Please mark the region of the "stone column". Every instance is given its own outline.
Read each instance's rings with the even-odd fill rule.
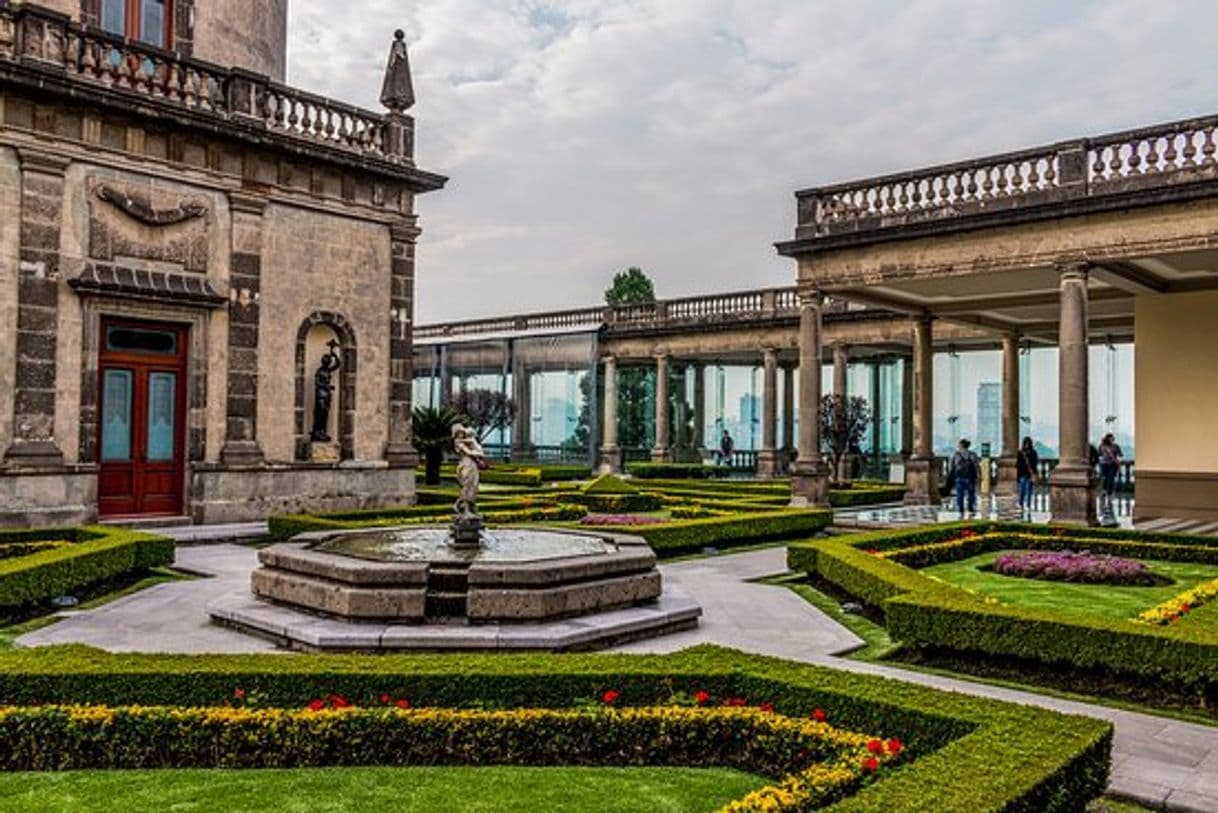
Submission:
[[[694,419],[692,446],[697,451],[700,459],[706,445],[705,432],[705,367],[701,362],[694,364],[693,371],[694,376],[693,393],[693,421]]]
[[[775,477],[780,473],[779,459],[776,443],[778,406],[777,379],[778,367],[777,354],[774,349],[768,348],[763,351],[763,394],[762,417],[762,443],[757,460],[757,474],[762,477]]]
[[[798,457],[792,468],[792,505],[827,506],[828,469],[822,458],[819,418],[821,390],[821,333],[823,296],[818,290],[800,291],[799,298],[800,319],[799,332],[799,422]]]
[[[908,461],[912,455],[913,451],[914,417],[914,367],[913,356],[902,358],[902,414],[901,418],[902,438],[900,447],[901,451],[902,462]]]
[[[655,399],[655,443],[651,452],[651,459],[656,462],[664,462],[671,459],[671,453],[669,433],[670,419],[670,411],[668,381],[668,358],[665,354],[655,356],[656,368]]]
[[[413,293],[415,250],[420,232],[413,219],[391,225],[390,358],[390,386],[388,406],[389,434],[383,456],[391,467],[414,468],[418,463],[418,455],[413,445],[412,427],[413,345],[412,331],[413,317]]]
[[[916,319],[913,326],[914,341],[913,354],[914,399],[913,442],[912,455],[906,467],[906,505],[938,505],[941,501],[939,491],[938,468],[933,451],[933,319],[928,315]]]
[[[783,367],[784,390],[783,395],[783,426],[781,446],[782,450],[782,464],[783,468],[789,467],[796,457],[794,442],[795,409],[794,396],[795,367],[789,364]]]
[[[1060,461],[1050,478],[1051,509],[1054,521],[1092,525],[1096,523],[1096,504],[1089,450],[1089,355],[1088,332],[1088,266],[1082,262],[1060,265],[1059,390],[1059,447]]]
[[[1001,453],[998,460],[998,480],[994,493],[1000,498],[999,513],[1010,506],[1003,506],[1001,501],[1010,502],[1010,498],[1017,495],[1017,458],[1020,440],[1019,433],[1020,376],[1019,367],[1019,336],[1014,334],[1003,335],[1003,367],[1001,415]]]
[[[20,242],[17,281],[16,369],[12,441],[5,455],[6,462],[13,465],[31,467],[56,467],[63,465],[64,455],[54,436],[56,409],[58,302],[60,278],[60,239],[64,189],[64,172],[71,161],[55,155],[22,149],[20,153],[21,174],[19,238]]]
[[[517,357],[513,347],[512,374],[512,398],[515,404],[516,412],[512,428],[512,459],[521,460],[530,458],[533,453],[531,437],[531,428],[532,424],[530,375],[525,361]]]
[[[848,395],[848,374],[849,352],[847,344],[838,343],[833,346],[833,374],[832,378],[833,394],[844,400]],[[848,480],[851,463],[850,454],[844,454],[841,459],[839,469],[834,474],[836,480],[841,481]]]
[[[255,466],[264,463],[264,455],[257,437],[261,257],[263,249],[263,217],[267,200],[249,194],[233,192],[229,196],[232,224],[228,345],[228,363],[226,387],[226,437],[219,456],[225,464],[241,466]]]
[[[603,360],[603,399],[602,418],[603,422],[599,469],[603,474],[620,471],[620,450],[618,446],[617,389],[617,362],[614,356],[605,356]]]

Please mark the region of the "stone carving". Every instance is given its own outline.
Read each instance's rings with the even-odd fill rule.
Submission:
[[[394,40],[390,50],[380,98],[382,104],[392,112],[400,113],[412,107],[415,101],[412,84],[407,47],[404,32],[400,28],[394,32]]]
[[[89,256],[95,259],[112,262],[126,257],[176,265],[186,271],[206,274],[209,255],[208,237],[210,202],[204,198],[186,197],[166,191],[154,191],[149,184],[140,185],[93,181],[89,198]]]
[[[452,428],[454,449],[459,459],[456,472],[461,494],[454,505],[455,516],[452,527],[453,540],[456,545],[475,545],[480,543],[484,524],[476,509],[476,504],[480,483],[480,471],[486,467],[484,452],[473,429],[457,422]]]
[[[327,344],[330,349],[328,353],[322,357],[314,379],[314,397],[312,430],[309,438],[316,442],[329,442],[328,426],[334,388],[331,382],[331,375],[340,368],[341,362],[336,352],[338,341],[332,338]]]

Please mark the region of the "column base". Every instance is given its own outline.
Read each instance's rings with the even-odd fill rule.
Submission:
[[[911,506],[934,505],[940,505],[942,501],[939,489],[939,480],[937,462],[934,458],[918,457],[912,457],[906,464],[906,492],[904,503]]]
[[[1018,480],[1017,474],[1018,470],[1017,459],[1013,457],[1000,457],[997,462],[998,473],[997,478],[991,487],[999,519],[1006,519],[1017,520],[1022,518],[1022,512],[1019,503]]]
[[[1050,503],[1052,518],[1054,523],[1094,526],[1098,524],[1095,479],[1090,468],[1059,465],[1050,475]]]
[[[236,440],[226,442],[220,451],[220,459],[224,464],[239,466],[258,466],[265,463],[265,455],[258,442],[253,440]]]
[[[672,450],[664,447],[653,447],[650,454],[652,462],[672,462]]]
[[[797,462],[792,465],[792,497],[790,505],[794,507],[829,507],[828,494],[829,466],[823,461]]]
[[[781,455],[776,449],[762,449],[758,451],[757,462],[757,476],[761,478],[773,478],[780,475],[782,460]]]
[[[602,446],[600,449],[600,461],[598,467],[598,474],[604,474],[611,473],[615,474],[620,472],[621,468],[621,449],[617,446]]]
[[[64,463],[64,457],[62,452],[53,440],[17,440],[8,449],[5,456],[5,462],[14,466],[29,468],[53,468],[62,467]]]
[[[396,468],[414,468],[420,463],[420,456],[412,443],[405,441],[389,441],[385,447],[383,456],[390,466]]]

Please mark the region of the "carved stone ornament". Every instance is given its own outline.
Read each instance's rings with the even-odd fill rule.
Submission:
[[[210,201],[201,197],[188,197],[166,190],[154,190],[150,184],[124,183],[109,181],[94,181],[89,184],[89,256],[95,260],[111,261],[132,258],[179,267],[188,272],[207,273],[209,255],[208,232],[211,209]]]

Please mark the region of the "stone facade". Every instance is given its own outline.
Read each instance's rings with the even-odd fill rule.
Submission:
[[[173,70],[164,62],[130,88],[118,74],[98,82],[88,36],[40,6],[0,4],[0,59],[0,525],[92,521],[113,484],[129,476],[174,477],[183,485],[169,501],[198,522],[260,518],[273,511],[382,506],[413,501],[415,458],[409,435],[409,390],[395,384],[408,372],[416,223],[413,195],[442,187],[444,178],[416,169],[405,138],[390,133],[414,126],[408,116],[392,119],[319,98],[294,105],[291,120],[279,85],[184,58]],[[125,458],[122,472],[102,448],[107,370],[129,364],[108,337],[115,324],[137,331],[166,326],[182,338],[173,350],[174,387],[164,404],[178,404],[172,460]],[[210,57],[281,76],[284,0],[239,4],[225,0],[200,9],[180,53],[217,47]],[[305,324],[334,327],[345,363],[336,380],[341,454],[321,464],[300,453],[303,394],[314,373],[297,347]],[[128,445],[153,432],[151,388],[144,396],[140,383],[129,397]],[[265,16],[242,39],[223,28],[261,9]],[[136,355],[133,376],[154,376],[156,358]],[[127,43],[131,64],[156,56]],[[138,473],[155,462],[175,472]],[[77,1],[57,10],[81,18]]]

